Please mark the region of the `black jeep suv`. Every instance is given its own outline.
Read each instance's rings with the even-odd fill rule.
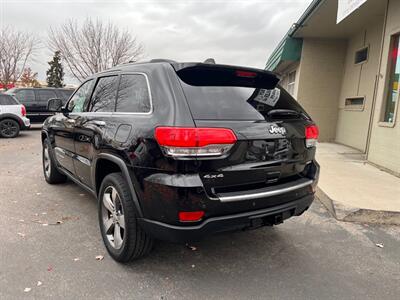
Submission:
[[[74,91],[74,89],[62,88],[31,88],[26,87],[22,88],[12,88],[5,93],[13,96],[18,99],[18,101],[26,107],[26,113],[28,118],[33,122],[42,122],[48,117],[55,113],[48,111],[47,107],[47,103],[49,99],[58,98],[62,100],[64,104]]]
[[[319,167],[314,158],[318,129],[311,119],[295,100],[278,83],[279,79],[272,73],[259,69],[204,63],[178,63],[158,60],[145,63],[125,64],[90,77],[77,89],[64,107],[57,99],[48,100],[49,109],[62,112],[46,119],[42,130],[44,176],[48,183],[60,183],[69,178],[89,191],[98,199],[98,214],[101,233],[108,252],[117,261],[125,262],[142,256],[149,252],[155,239],[182,242],[197,240],[210,234],[234,230],[241,230],[282,223],[285,219],[302,214],[312,203],[318,179]]]

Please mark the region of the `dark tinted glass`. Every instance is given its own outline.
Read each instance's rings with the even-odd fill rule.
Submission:
[[[368,57],[368,47],[362,49],[357,51],[355,55],[355,64],[361,63],[367,61]]]
[[[70,96],[71,96],[74,91],[75,90],[59,90],[58,92],[60,95],[63,101],[64,100],[68,100]]]
[[[118,82],[118,76],[110,76],[108,77],[103,77],[99,78],[98,82],[95,88],[90,105],[90,111],[97,112],[114,112],[115,106],[116,95]]]
[[[53,98],[57,98],[55,91],[51,90],[42,90],[40,89],[36,90],[38,94],[39,100],[39,101],[46,102],[50,99]]]
[[[0,105],[16,105],[20,104],[11,96],[7,95],[1,95],[0,93]]]
[[[238,87],[192,86],[181,82],[187,100],[191,111],[195,119],[214,120],[264,120],[268,112],[274,109],[286,109],[293,110],[300,113],[304,113],[303,109],[296,102],[282,87],[278,86],[276,89],[270,90],[255,88]]]
[[[87,105],[85,105],[87,102],[90,96],[94,82],[94,80],[89,80],[81,85],[77,90],[68,103],[68,110],[72,112],[84,112]]]
[[[148,88],[147,83],[145,76],[141,75],[133,74],[123,75],[122,74],[121,78],[118,91],[118,96],[116,110],[118,112],[132,112],[145,113],[150,111],[150,100]]]
[[[23,103],[34,102],[35,100],[35,95],[33,90],[24,89],[22,90],[17,90],[15,96],[18,100],[20,103],[25,104]]]

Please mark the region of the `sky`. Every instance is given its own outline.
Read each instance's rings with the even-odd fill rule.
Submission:
[[[51,60],[52,53],[47,47],[46,42],[50,26],[56,27],[71,18],[75,19],[79,22],[89,17],[106,21],[111,21],[122,28],[127,29],[143,44],[145,52],[142,60],[147,60],[155,58],[165,58],[181,61],[203,61],[208,58],[213,58],[219,63],[264,68],[267,59],[276,46],[293,23],[297,21],[312,0],[160,0],[137,1],[133,0],[71,0],[67,1],[55,0],[50,1],[30,0],[0,0],[0,26],[11,26],[34,34],[41,42],[41,47],[29,65],[38,75],[39,80],[45,80],[45,73],[48,67],[47,62]],[[68,69],[65,83],[74,83],[73,77],[68,76]]]

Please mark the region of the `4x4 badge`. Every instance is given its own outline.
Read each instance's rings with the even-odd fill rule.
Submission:
[[[280,127],[276,125],[271,125],[269,131],[269,133],[273,134],[277,134],[286,135],[286,129],[284,127]]]

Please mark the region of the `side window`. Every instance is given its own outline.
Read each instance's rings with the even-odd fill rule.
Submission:
[[[147,83],[146,79],[144,75],[136,74],[128,74],[120,76],[121,78],[118,90],[118,95],[116,109],[117,112],[132,112],[145,113],[150,112],[151,107],[150,102],[150,97]]]
[[[95,112],[114,112],[117,89],[118,83],[118,76],[110,76],[106,77],[100,77],[95,88],[90,104],[90,111]]]
[[[82,112],[84,109],[85,100],[90,96],[90,93],[92,89],[93,84],[94,80],[89,80],[79,87],[78,89],[68,103],[68,110],[72,112]]]
[[[35,91],[39,94],[38,95],[39,101],[43,102],[47,102],[49,99],[53,98],[57,98],[55,91],[51,90],[41,90],[39,89]]]
[[[389,60],[389,79],[387,83],[387,93],[386,98],[384,104],[384,113],[382,117],[381,116],[381,121],[393,124],[395,122],[396,104],[399,100],[399,92],[400,84],[399,86],[400,72],[400,34],[396,34],[391,37],[390,51]]]
[[[24,90],[20,90],[16,91],[16,95],[15,96],[18,100],[21,104],[33,102],[35,101],[35,95],[33,90],[23,89]]]
[[[11,96],[7,95],[1,95],[0,93],[0,105],[17,105],[18,103],[16,99]]]

